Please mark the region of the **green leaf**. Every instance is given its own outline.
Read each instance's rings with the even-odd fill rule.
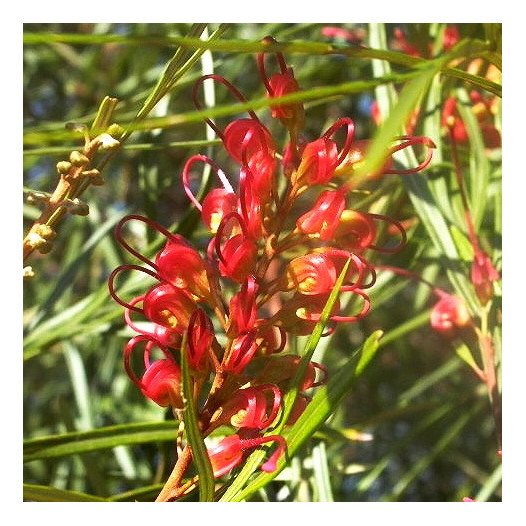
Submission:
[[[183,390],[183,395],[185,403],[184,414],[184,420],[186,435],[190,446],[192,450],[192,454],[199,476],[199,494],[201,502],[212,502],[214,499],[214,477],[212,468],[205,443],[201,434],[194,398],[194,383],[190,371],[188,363],[187,338],[184,336],[181,351],[181,363]]]
[[[47,486],[30,484],[23,484],[23,495],[24,501],[49,502],[106,502],[106,499],[84,493],[59,489]]]
[[[479,370],[480,369],[477,364],[470,349],[466,344],[462,343],[455,348],[456,354],[468,365],[475,370]]]
[[[101,428],[84,432],[75,432],[52,436],[41,437],[24,441],[23,461],[28,462],[40,459],[47,459],[86,453],[94,451],[112,448],[121,445],[130,445],[160,441],[174,441],[176,436],[176,422],[166,422],[130,424]]]

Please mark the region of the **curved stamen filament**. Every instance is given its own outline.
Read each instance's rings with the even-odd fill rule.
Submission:
[[[156,264],[145,256],[141,254],[129,245],[124,239],[122,232],[124,225],[128,222],[132,220],[140,221],[151,227],[163,235],[170,240],[174,240],[183,239],[179,236],[172,233],[158,223],[143,216],[131,214],[133,215],[128,215],[122,218],[116,226],[114,230],[114,234],[119,244],[138,259],[155,269],[157,272],[158,268]]]
[[[204,155],[193,155],[185,164],[182,174],[183,185],[185,192],[191,201],[201,213],[202,209],[202,206],[195,196],[190,188],[189,175],[190,177],[190,169],[193,164],[200,161],[210,165],[214,170],[226,190],[233,194],[234,191],[224,172],[221,169],[212,159]]]
[[[405,141],[400,144],[391,148],[390,153],[391,157],[396,152],[416,144],[422,144],[427,147],[426,158],[416,167],[409,169],[399,169],[389,168],[386,174],[403,175],[413,174],[424,169],[424,168],[428,166],[431,161],[433,154],[432,149],[436,148],[436,146],[432,140],[426,137],[401,136],[398,140]]]
[[[375,219],[385,221],[396,228],[400,232],[401,238],[400,242],[396,246],[391,248],[385,247],[380,247],[377,245],[371,244],[368,248],[384,253],[393,253],[398,251],[406,245],[407,241],[407,235],[405,229],[401,223],[394,219],[384,215],[378,214],[368,213],[367,215]]]
[[[340,128],[347,125],[347,132],[344,144],[342,148],[338,157],[337,166],[341,164],[349,152],[354,135],[355,128],[354,123],[351,118],[341,118],[332,125],[322,136],[322,137],[326,139],[330,139],[333,134]]]
[[[120,298],[117,294],[115,290],[114,282],[116,275],[125,270],[137,270],[145,273],[159,281],[162,281],[158,274],[146,268],[135,265],[122,265],[113,270],[108,279],[108,285],[110,294],[114,300],[122,306],[131,311],[137,312],[142,314],[145,312],[141,309],[135,306],[136,301],[134,299],[132,304],[126,302]]]
[[[197,91],[201,84],[210,79],[219,82],[228,88],[228,89],[240,102],[245,103],[247,101],[243,94],[225,78],[216,74],[211,74],[200,77],[194,85],[192,94],[195,107],[199,110],[203,109],[198,100]],[[205,116],[204,120],[223,141],[224,139],[224,132],[210,119]],[[253,110],[247,110],[250,116],[257,121],[260,121]]]
[[[368,314],[371,305],[369,296],[366,293],[359,289],[353,289],[352,292],[362,297],[364,301],[364,304],[361,311],[357,315],[349,316],[333,315],[329,318],[333,321],[338,322],[354,322],[360,320]]]
[[[134,337],[127,343],[124,353],[124,364],[126,372],[130,378],[138,387],[142,388],[144,384],[136,375],[133,370],[130,361],[131,354],[136,347],[136,345],[142,342],[146,342],[145,348],[143,352],[143,360],[146,371],[151,366],[150,355],[151,351],[154,347],[158,347],[160,349],[167,359],[173,361],[172,357],[170,354],[160,342],[153,340],[150,336],[141,334]]]
[[[224,216],[217,230],[217,233],[213,240],[215,251],[220,261],[225,265],[227,265],[227,263],[222,252],[221,243],[223,235],[224,230],[231,219],[235,219],[238,223],[241,229],[243,238],[246,239],[247,237],[247,228],[245,223],[242,217],[236,212],[232,212]]]

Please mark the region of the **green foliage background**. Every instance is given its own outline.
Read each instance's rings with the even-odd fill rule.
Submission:
[[[24,282],[24,465],[25,499],[41,501],[109,500],[113,501],[154,500],[172,466],[176,428],[169,415],[144,398],[124,374],[121,351],[129,335],[123,323],[122,310],[108,295],[107,278],[112,269],[131,260],[114,241],[111,230],[125,213],[143,214],[198,241],[205,235],[182,190],[180,175],[183,164],[192,154],[209,152],[217,159],[217,141],[208,142],[202,117],[192,103],[191,88],[202,72],[199,60],[179,78],[166,69],[179,46],[191,55],[195,46],[190,24],[43,24],[24,25],[24,191],[52,192],[57,180],[55,164],[82,145],[82,137],[64,128],[67,122],[91,124],[105,96],[119,99],[112,119],[130,132],[122,148],[108,158],[100,157],[105,186],[89,187],[82,198],[89,206],[89,216],[67,216],[61,223],[50,254],[33,254],[28,262],[37,275]],[[501,150],[486,150],[478,123],[470,112],[467,95],[470,88],[500,97],[500,86],[478,75],[467,75],[467,65],[474,57],[497,64],[500,56],[500,24],[460,24],[462,42],[451,52],[418,59],[392,49],[394,24],[339,24],[339,28],[364,32],[364,48],[322,36],[322,24],[230,24],[211,45],[214,71],[227,77],[248,99],[261,116],[268,113],[254,62],[260,39],[269,34],[287,45],[283,49],[304,92],[307,132],[314,140],[338,117],[349,116],[356,122],[357,139],[375,137],[381,153],[415,108],[421,108],[417,132],[431,137],[438,147],[432,165],[422,176],[387,177],[380,182],[363,184],[371,195],[356,199],[400,220],[416,218],[409,230],[409,244],[401,253],[374,260],[412,270],[447,290],[462,295],[476,314],[478,308],[468,279],[471,254],[448,146],[440,125],[440,110],[448,94],[465,102],[463,113],[471,142],[460,151],[470,200],[481,242],[499,269],[501,260]],[[501,464],[496,452],[495,430],[486,391],[458,353],[461,342],[446,340],[429,328],[429,310],[434,302],[428,287],[385,273],[372,293],[373,312],[362,322],[343,327],[319,343],[314,357],[336,372],[376,329],[384,332],[377,355],[347,393],[335,413],[298,451],[291,463],[280,475],[247,498],[257,501],[459,501],[465,496],[491,501],[501,501]],[[440,50],[442,24],[399,24],[423,50],[430,43]],[[226,120],[247,109],[217,89],[215,115]],[[389,112],[383,133],[376,134],[369,106],[374,99]],[[169,91],[153,108],[143,106],[161,80],[172,80]],[[24,234],[39,214],[38,206],[24,203]],[[499,290],[491,327],[497,344],[500,340]],[[145,252],[154,254],[156,240],[139,231]],[[219,27],[210,23],[209,34]]]

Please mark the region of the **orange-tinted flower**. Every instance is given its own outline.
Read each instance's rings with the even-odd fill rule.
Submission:
[[[337,190],[326,190],[321,193],[312,208],[298,219],[296,224],[298,228],[302,233],[325,240],[331,239],[339,224],[340,218],[345,206],[345,189]]]
[[[202,203],[201,216],[204,223],[208,228],[211,233],[215,234],[224,216],[229,214],[238,210],[238,198],[236,194],[231,191],[224,188],[217,188],[210,191],[204,199]]]
[[[164,248],[158,253],[155,260],[160,278],[176,287],[187,291],[199,298],[207,298],[210,294],[210,284],[208,278],[208,265],[199,253],[189,244],[176,241],[168,241]]]
[[[153,286],[146,294],[143,301],[143,310],[146,317],[152,321],[181,333],[187,329],[190,318],[197,306],[188,293],[167,283]]]

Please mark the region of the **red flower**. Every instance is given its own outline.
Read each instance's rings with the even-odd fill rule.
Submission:
[[[342,212],[340,220],[334,233],[334,238],[337,244],[342,247],[347,249],[361,252],[372,246],[376,238],[377,232],[377,228],[373,217],[368,214],[349,209]]]
[[[248,276],[254,273],[258,250],[256,243],[248,235],[245,223],[239,214],[235,213],[231,213],[224,217],[213,242],[214,244],[216,253],[219,259],[219,268],[221,275],[229,278],[239,283],[243,283]],[[240,225],[242,232],[228,238],[222,245],[222,237],[231,219],[235,219]]]
[[[244,451],[251,449],[268,442],[278,442],[278,447],[268,460],[260,468],[266,472],[272,472],[276,470],[278,457],[282,454],[286,447],[286,443],[282,436],[276,435],[247,439],[243,439],[238,435],[231,435],[221,440],[215,447],[208,449],[209,458],[214,472],[214,476],[218,478],[229,472],[241,462],[244,455]]]
[[[190,317],[197,307],[195,303],[191,298],[188,293],[167,283],[153,286],[144,297],[143,304],[144,315],[152,321],[181,333],[188,328]]]
[[[126,371],[130,378],[141,390],[144,395],[162,407],[172,406],[180,409],[184,407],[181,394],[181,372],[179,366],[163,346],[152,340],[147,336],[139,335],[131,339],[125,347],[124,356],[124,362]],[[144,359],[145,371],[140,381],[133,371],[130,362],[131,352],[135,349],[136,345],[142,342],[146,342],[144,353]],[[153,347],[157,347],[164,353],[165,358],[157,360],[152,363],[150,360],[150,353]]]
[[[287,266],[286,274],[284,275],[283,284],[284,290],[297,290],[299,293],[307,295],[316,295],[324,293],[332,289],[337,278],[336,269],[332,261],[324,253],[310,253],[291,260]]]
[[[248,276],[244,282],[239,292],[232,297],[229,304],[229,324],[228,333],[232,335],[237,335],[245,333],[254,328],[257,314],[256,297],[258,286],[255,280],[254,276]]]
[[[231,191],[224,188],[217,188],[210,191],[202,202],[201,216],[204,223],[208,228],[211,233],[215,234],[224,216],[225,216],[232,212],[236,212],[238,209],[238,198],[236,194]]]
[[[208,356],[211,351],[212,342],[215,340],[213,326],[211,321],[202,309],[199,308],[195,310],[190,319],[188,329],[188,361],[190,366],[194,371],[205,372],[208,370],[207,365]]]
[[[236,428],[251,429],[257,429],[261,430],[267,428],[274,422],[281,404],[282,397],[279,388],[272,384],[264,384],[237,390],[216,412],[217,418],[212,418],[215,427],[224,424],[229,424]]]
[[[237,374],[241,374],[245,368],[252,359],[258,347],[256,339],[256,331],[254,330],[241,335],[233,340],[230,347],[225,353],[225,357],[223,361],[224,370]]]
[[[466,305],[463,299],[457,296],[446,294],[433,306],[431,313],[431,324],[432,328],[444,335],[450,337],[454,335],[456,330],[468,326],[471,322],[471,318]]]
[[[298,190],[302,190],[311,185],[325,185],[332,179],[338,166],[342,163],[348,154],[354,134],[354,124],[351,119],[343,118],[334,123],[319,139],[309,143],[303,148],[299,165],[295,173],[292,174],[291,180]],[[332,138],[338,129],[345,126],[347,127],[344,145],[340,152],[336,143]]]
[[[241,164],[248,162],[257,152],[263,152],[268,156],[273,157],[275,152],[275,147],[273,139],[270,133],[262,123],[252,118],[250,119],[238,119],[232,122],[225,128],[224,135],[224,145],[226,150],[234,160]]]
[[[186,242],[175,241],[169,240],[165,246],[157,255],[155,261],[160,278],[176,287],[187,291],[199,298],[207,298],[210,294],[210,285],[208,279],[208,265],[197,251]]]
[[[474,261],[471,266],[471,280],[478,298],[483,305],[487,304],[494,294],[493,281],[500,281],[500,275],[493,265],[488,255],[480,249],[475,251]]]
[[[336,190],[326,190],[321,193],[313,207],[299,218],[296,223],[298,228],[302,233],[307,234],[313,237],[318,237],[323,240],[328,240],[332,238],[337,227],[338,227],[341,215],[345,207],[345,200],[346,188]]]
[[[294,76],[293,69],[287,66],[283,54],[279,52],[275,54],[278,64],[280,72],[272,75],[269,80],[267,74],[265,64],[265,53],[259,53],[257,59],[260,76],[270,98],[281,97],[301,90]],[[271,105],[271,111],[272,117],[279,119],[284,126],[288,129],[294,141],[296,140],[299,130],[304,126],[304,107],[302,102],[294,103]],[[262,43],[275,43],[276,41],[271,37],[265,37]]]

